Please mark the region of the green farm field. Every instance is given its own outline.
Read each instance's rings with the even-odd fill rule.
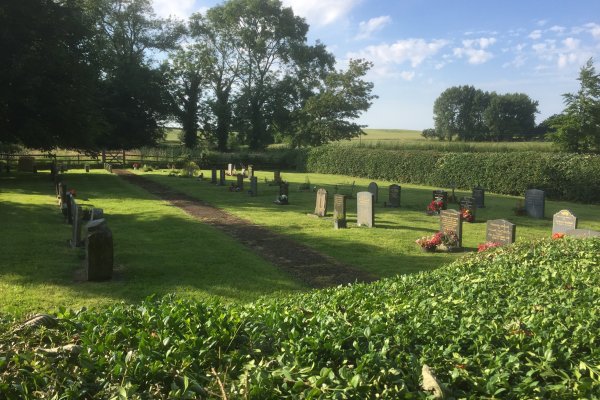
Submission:
[[[161,295],[174,292],[182,296],[197,299],[216,297],[227,302],[247,302],[265,295],[269,296],[309,289],[282,272],[219,231],[193,219],[180,210],[102,170],[94,170],[88,174],[81,170],[71,170],[63,177],[68,185],[77,191],[78,200],[104,209],[115,240],[115,279],[101,283],[82,282],[78,279],[84,256],[83,249],[69,249],[70,226],[65,224],[56,204],[50,177],[47,173],[0,176],[0,220],[11,229],[3,229],[0,233],[4,251],[0,272],[0,312],[19,314],[48,311],[61,307],[97,307],[119,302],[134,303],[152,294]],[[343,176],[282,172],[282,178],[290,182],[290,206],[273,205],[278,188],[266,185],[265,180],[272,179],[273,172],[257,170],[259,180],[258,197],[250,197],[246,192],[230,192],[227,187],[215,186],[204,180],[168,176],[169,170],[146,172],[137,173],[305,244],[328,256],[380,277],[431,270],[461,257],[460,253],[423,253],[414,241],[422,236],[432,234],[438,230],[438,218],[427,216],[424,210],[431,198],[431,187],[402,185],[401,209],[383,208],[389,182],[379,181],[380,199],[376,207],[376,229],[358,228],[355,224],[356,200],[347,200],[350,229],[333,231],[331,220],[307,217],[315,208],[315,193],[298,191],[298,186],[310,180],[311,187],[325,187],[329,193],[350,192],[353,181],[356,191],[366,190],[369,180]],[[464,225],[463,242],[466,252],[473,252],[485,239],[485,220],[504,218],[517,224],[517,242],[551,235],[551,214],[565,208],[571,209],[579,218],[581,228],[600,230],[600,206],[547,201],[545,220],[514,216],[512,210],[518,198],[487,193],[486,208],[478,210],[477,223]],[[464,196],[466,192],[457,191],[456,196]],[[227,184],[235,182],[229,176]]]

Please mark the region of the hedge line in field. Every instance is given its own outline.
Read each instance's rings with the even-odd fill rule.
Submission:
[[[516,195],[523,195],[528,188],[536,188],[544,190],[548,198],[593,203],[600,202],[600,156],[557,153],[526,152],[486,153],[461,153],[413,150],[400,151],[377,149],[368,149],[346,146],[330,145],[311,149],[308,153],[305,170],[312,172],[339,174],[404,183],[421,184],[449,188],[453,183],[457,188],[466,189],[479,185],[494,193]]]
[[[429,395],[421,387],[421,370],[424,363],[431,368],[445,388],[446,398],[566,399],[597,398],[600,394],[600,352],[598,343],[600,288],[600,239],[580,240],[566,239],[524,243],[473,255],[438,270],[362,284],[261,300],[245,305],[198,302],[167,297],[132,305],[118,304],[105,310],[59,311],[57,327],[22,328],[9,316],[0,317],[0,398],[15,399],[52,398],[107,398],[154,399],[198,398],[259,399],[375,399],[425,398]]]

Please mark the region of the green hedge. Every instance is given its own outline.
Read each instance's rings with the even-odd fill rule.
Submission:
[[[333,174],[338,174],[397,182],[449,187],[453,184],[459,189],[468,189],[479,185],[494,193],[516,195],[523,195],[528,188],[536,188],[544,190],[548,198],[593,203],[600,202],[600,156],[557,153],[527,152],[487,153],[463,153],[428,151],[400,151],[358,148],[349,146],[330,145],[311,149],[308,153],[306,164],[306,171]]]
[[[168,297],[135,305],[119,304],[104,310],[59,311],[57,327],[20,329],[13,317],[0,315],[0,398],[15,399],[54,398],[206,399],[211,398],[246,399],[429,399],[420,384],[422,364],[428,364],[446,388],[446,398],[484,399],[591,399],[600,396],[600,354],[598,343],[600,288],[600,239],[580,240],[545,240],[534,243],[525,242],[466,257],[438,270],[355,285],[262,300],[245,305],[196,302]]]

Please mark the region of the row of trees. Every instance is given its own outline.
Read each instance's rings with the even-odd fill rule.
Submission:
[[[485,92],[472,86],[457,86],[445,90],[436,100],[434,104],[434,119],[435,129],[425,129],[422,134],[425,138],[434,138],[451,141],[455,139],[466,141],[500,141],[523,140],[531,139],[537,135],[535,128],[535,115],[538,111],[538,102],[530,99],[527,95],[522,93],[504,94]]]
[[[162,123],[175,120],[183,127],[185,144],[191,148],[197,145],[199,133],[222,150],[227,150],[230,133],[234,130],[242,142],[257,150],[275,141],[286,141],[295,146],[315,145],[360,135],[362,127],[353,121],[371,106],[373,85],[363,79],[372,64],[362,60],[351,60],[346,70],[335,70],[335,58],[321,43],[307,44],[308,25],[278,0],[230,0],[201,14],[195,14],[186,23],[154,17],[149,0],[8,0],[0,4],[0,42],[5,62],[0,64],[0,143],[19,143],[29,147],[49,149],[57,146],[92,150],[100,148],[132,148],[156,143],[163,136]]]

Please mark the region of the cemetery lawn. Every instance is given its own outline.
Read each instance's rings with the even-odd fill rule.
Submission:
[[[302,286],[253,253],[237,245],[233,239],[214,229],[194,220],[182,211],[156,199],[143,190],[101,170],[86,174],[81,170],[73,170],[64,175],[69,187],[76,189],[78,203],[103,208],[114,238],[115,276],[111,282],[81,282],[81,273],[86,250],[69,248],[68,241],[71,234],[71,226],[65,223],[56,202],[53,185],[48,173],[0,175],[0,210],[2,254],[0,261],[0,313],[23,314],[33,312],[49,312],[61,306],[76,308],[83,307],[96,307],[122,301],[136,303],[152,294],[161,295],[174,292],[182,296],[199,299],[216,296],[226,301],[250,301],[268,293],[300,291]]]

